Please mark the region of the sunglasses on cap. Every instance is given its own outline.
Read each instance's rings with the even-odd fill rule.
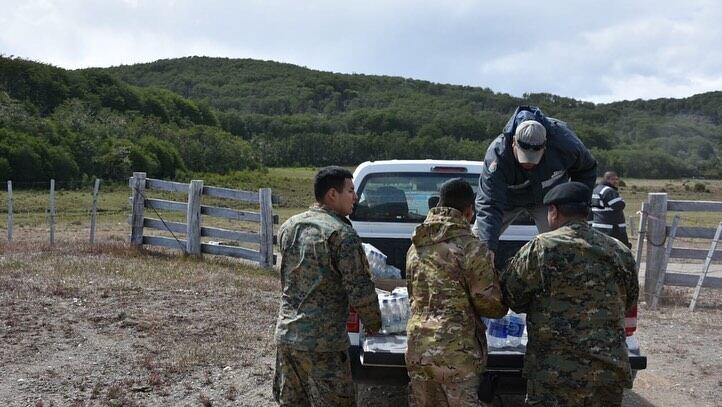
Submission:
[[[515,142],[521,149],[525,150],[529,150],[538,151],[543,149],[546,147],[546,143],[544,143],[540,145],[533,145],[519,140],[515,140]]]

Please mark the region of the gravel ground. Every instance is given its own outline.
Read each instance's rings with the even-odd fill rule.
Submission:
[[[256,270],[230,260],[209,258],[202,262],[171,255],[136,251],[121,244],[100,246],[71,245],[52,248],[37,246],[0,246],[0,390],[1,405],[13,406],[256,406],[272,406],[271,385],[275,350],[272,337],[278,298],[278,282],[274,272]],[[626,393],[624,406],[722,406],[722,347],[719,342],[722,329],[722,291],[703,290],[697,311],[691,314],[687,310],[691,289],[666,289],[659,311],[649,311],[641,304],[638,334],[644,354],[648,355],[648,368],[638,374],[634,388]],[[406,387],[382,386],[358,386],[360,406],[406,406]],[[521,406],[523,398],[509,397],[496,405]]]

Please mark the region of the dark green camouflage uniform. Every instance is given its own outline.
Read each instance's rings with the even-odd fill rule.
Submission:
[[[407,257],[406,273],[411,306],[411,315],[407,326],[408,342],[406,361],[411,382],[410,403],[416,406],[454,406],[481,405],[477,393],[480,376],[485,369],[487,352],[485,328],[479,317],[497,318],[506,314],[507,308],[503,303],[498,277],[489,260],[485,246],[471,233],[470,226],[460,211],[447,207],[437,207],[431,209],[424,223],[416,228]]]
[[[281,268],[282,296],[275,336],[278,344],[276,370],[274,381],[274,396],[280,405],[305,406],[345,406],[355,404],[348,353],[349,342],[346,326],[350,306],[355,308],[364,324],[373,331],[380,329],[381,321],[377,297],[368,268],[368,263],[358,236],[347,219],[315,205],[304,213],[292,217],[282,225],[279,232],[282,255]]]
[[[612,406],[621,404],[623,387],[631,386],[632,377],[625,340],[625,312],[637,304],[639,287],[633,257],[628,248],[615,239],[592,229],[585,221],[571,221],[556,230],[539,235],[524,246],[511,262],[507,270],[502,276],[502,285],[507,302],[514,311],[527,314],[528,343],[525,360],[524,373],[528,381],[527,405],[562,406],[585,406],[589,405]]]

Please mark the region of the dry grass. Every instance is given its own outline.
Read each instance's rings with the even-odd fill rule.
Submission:
[[[133,405],[139,400],[153,404],[174,405],[188,391],[196,392],[210,386],[218,389],[206,393],[218,400],[235,393],[226,390],[233,386],[239,396],[257,390],[257,384],[247,385],[222,370],[226,365],[241,371],[247,367],[268,380],[269,368],[259,362],[270,363],[275,349],[272,337],[278,303],[278,282],[275,272],[253,268],[240,262],[218,257],[199,260],[159,251],[136,250],[124,244],[113,243],[98,245],[57,245],[53,247],[16,244],[4,247],[0,259],[0,331],[5,348],[0,354],[0,366],[5,374],[0,380],[0,393],[4,394],[10,383],[24,377],[30,382],[28,390],[6,394],[12,400],[25,394],[45,394],[44,400],[70,393],[78,400],[100,400],[107,405]],[[59,379],[48,367],[62,373]]]

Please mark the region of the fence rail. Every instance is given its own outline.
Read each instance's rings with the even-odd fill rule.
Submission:
[[[642,211],[647,217],[648,226],[647,235],[647,260],[645,272],[645,297],[648,303],[655,303],[655,292],[660,285],[688,287],[695,287],[702,280],[701,287],[716,288],[722,288],[722,278],[706,276],[702,279],[699,275],[679,273],[666,273],[666,263],[671,258],[697,260],[706,260],[705,268],[709,266],[709,261],[722,261],[722,251],[688,248],[673,247],[674,238],[687,238],[711,240],[715,238],[716,228],[688,227],[680,227],[668,226],[666,222],[668,212],[722,212],[722,202],[708,201],[668,200],[666,193],[649,193],[647,202],[643,204]]]
[[[187,184],[146,178],[146,173],[136,172],[129,181],[133,194],[130,199],[133,209],[130,221],[131,225],[131,245],[152,245],[178,249],[192,255],[199,256],[203,253],[241,258],[259,262],[264,268],[274,265],[273,245],[275,240],[273,233],[273,224],[278,222],[278,217],[272,213],[272,194],[270,188],[263,188],[256,192],[244,191],[203,185],[203,180],[194,180]],[[239,231],[213,227],[201,227],[201,215],[247,222],[259,223],[259,232]],[[260,208],[259,212],[246,211],[205,205],[200,204],[203,196],[258,203]],[[145,217],[145,208],[186,213],[186,223],[173,222]],[[155,190],[188,193],[188,201],[184,202],[147,198],[146,190]],[[237,246],[201,243],[201,237],[211,237],[230,240],[234,242],[253,243],[259,245],[259,251]],[[147,236],[143,234],[144,228],[167,231],[174,234],[173,238],[157,236]],[[185,234],[185,239],[176,238],[174,233]]]

